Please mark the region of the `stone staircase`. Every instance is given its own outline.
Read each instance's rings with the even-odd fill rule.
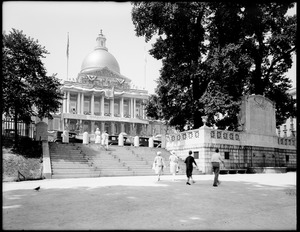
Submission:
[[[80,148],[77,144],[73,144],[49,143],[50,156],[51,160],[52,176],[53,179],[70,178],[80,178],[99,177],[99,171],[93,167],[91,162],[85,157]]]
[[[163,173],[165,175],[171,175],[169,169],[169,158],[170,154],[167,150],[160,148],[138,147],[126,146],[122,147],[116,146],[110,146],[108,151],[101,147],[100,150],[93,142],[87,145],[81,144],[60,144],[54,143],[50,145],[51,162],[53,178],[65,178],[84,177],[119,176],[140,176],[155,175],[155,173],[152,169],[152,165],[157,152],[157,151],[161,151],[161,156],[164,158],[166,166]],[[185,166],[184,161],[180,159],[179,162],[180,169],[178,174],[185,175]],[[194,167],[193,174],[201,174],[201,172]]]
[[[130,176],[134,175],[134,172],[125,164],[118,157],[115,153],[113,148],[111,148],[107,151],[101,147],[99,150],[95,144],[91,144],[87,145],[79,144],[84,155],[91,163],[92,166],[99,172],[99,176]]]

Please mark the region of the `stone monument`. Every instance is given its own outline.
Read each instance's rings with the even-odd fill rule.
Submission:
[[[36,140],[39,141],[43,141],[48,140],[48,127],[47,123],[46,123],[42,121],[41,121],[36,124]]]
[[[265,97],[260,95],[252,95],[243,97],[239,117],[240,130],[249,133],[254,134],[265,135],[276,136],[276,122],[275,107],[274,103]]]

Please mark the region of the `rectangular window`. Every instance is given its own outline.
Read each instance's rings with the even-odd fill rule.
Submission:
[[[289,155],[286,155],[286,162],[289,162]]]
[[[84,96],[84,114],[90,114],[90,107],[91,109],[90,105],[91,107],[90,101],[90,97],[88,96]]]
[[[110,116],[110,103],[108,99],[105,99],[104,102],[104,115],[106,116]]]
[[[100,115],[101,114],[101,110],[100,107],[101,109],[100,97],[95,97],[94,100],[94,114],[96,115]]]
[[[123,108],[124,111],[124,117],[128,116],[129,114],[130,116],[129,107],[129,100],[125,100],[124,98],[124,104],[123,102],[124,107],[123,105],[124,109]]]
[[[137,101],[136,104],[136,113],[135,111],[136,117],[140,117],[141,115],[140,108],[141,110],[141,105],[139,101]]]
[[[226,156],[223,158],[228,159],[229,159],[229,157],[230,153],[228,152],[224,152],[224,156]]]
[[[114,112],[115,116],[120,116],[120,100],[116,100],[115,98],[114,103]]]
[[[53,130],[58,130],[59,129],[60,119],[56,118],[54,118],[53,121]]]
[[[200,152],[196,151],[194,153],[194,159],[199,159],[199,153]]]
[[[69,112],[72,113],[76,114],[77,112],[77,96],[73,95],[70,95],[70,105],[69,105],[70,107]]]

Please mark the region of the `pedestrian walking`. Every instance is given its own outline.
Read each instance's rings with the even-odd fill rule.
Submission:
[[[219,149],[217,147],[215,150],[215,153],[212,154],[211,161],[212,167],[214,174],[214,179],[213,186],[216,187],[219,185],[220,185],[220,181],[218,180],[220,169],[220,162],[222,162],[225,168],[225,163],[223,159],[221,157],[219,153]]]
[[[105,130],[102,134],[102,142],[101,142],[103,147],[107,150],[108,150],[108,134]]]
[[[158,181],[160,181],[160,175],[162,174],[164,166],[165,166],[165,163],[163,157],[161,157],[161,153],[162,152],[158,151],[156,157],[154,158],[153,167],[155,171],[155,172],[158,176]]]
[[[98,127],[95,132],[95,144],[99,145],[96,147],[99,149],[100,149],[101,141],[101,133]]]
[[[189,156],[185,159],[184,163],[186,163],[186,170],[187,180],[186,184],[189,185],[190,185],[190,178],[192,181],[192,183],[196,183],[195,182],[192,177],[193,165],[194,164],[198,167],[196,162],[195,161],[194,157],[192,155],[192,151],[189,151]]]
[[[170,164],[170,173],[171,173],[173,177],[172,180],[175,181],[175,176],[178,169],[178,158],[175,153],[175,151],[171,151],[171,154],[169,158]]]

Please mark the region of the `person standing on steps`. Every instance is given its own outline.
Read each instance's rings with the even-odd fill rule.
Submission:
[[[172,180],[175,181],[175,177],[178,167],[178,158],[175,153],[175,151],[171,151],[171,154],[169,158],[170,164],[170,173],[172,174],[173,178]]]
[[[158,181],[160,181],[160,175],[162,174],[163,170],[163,169],[165,165],[163,157],[161,157],[161,153],[162,152],[158,151],[156,157],[154,159],[153,165],[155,172],[158,176]]]
[[[105,130],[102,134],[102,142],[101,142],[103,147],[107,150],[108,150],[108,135],[106,131]]]
[[[187,180],[186,184],[189,185],[190,185],[189,179],[190,180],[191,178],[192,182],[192,183],[196,183],[195,182],[192,177],[193,168],[193,164],[194,164],[198,167],[196,162],[195,161],[194,157],[192,155],[192,151],[189,151],[189,156],[185,159],[184,163],[186,163],[186,170]]]
[[[101,141],[101,133],[98,127],[95,132],[95,144],[97,144],[97,148],[100,149]]]
[[[212,167],[214,174],[214,179],[213,186],[216,187],[219,185],[220,185],[220,181],[218,180],[220,169],[220,162],[222,162],[225,168],[225,163],[223,159],[221,157],[219,153],[219,149],[217,147],[215,150],[215,153],[212,154],[211,161]]]

